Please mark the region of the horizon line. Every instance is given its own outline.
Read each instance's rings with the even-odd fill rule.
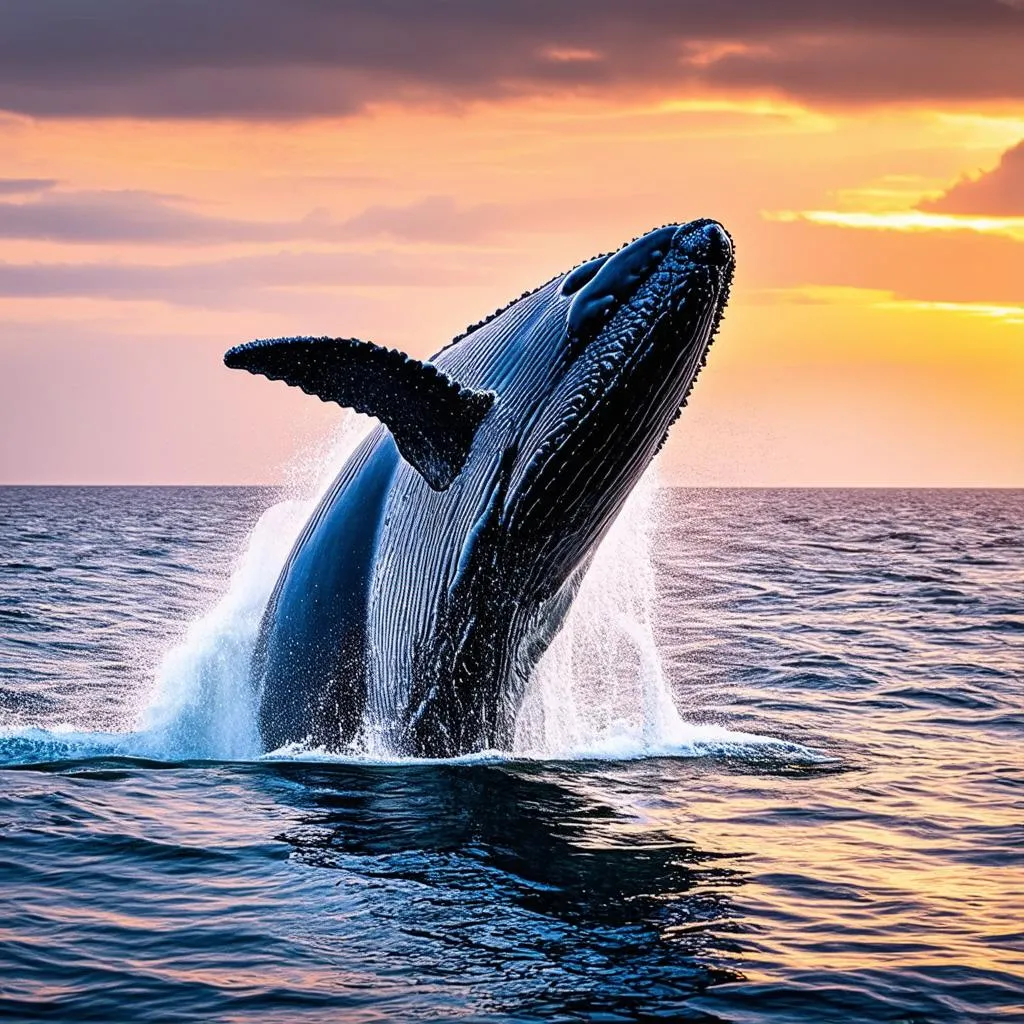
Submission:
[[[660,490],[845,490],[881,491],[908,490],[931,491],[1024,491],[1024,484],[782,484],[704,484],[659,482],[656,486]],[[169,489],[243,489],[292,490],[288,483],[247,483],[243,482],[197,483],[153,482],[149,483],[103,482],[78,483],[74,482],[0,482],[0,489]]]

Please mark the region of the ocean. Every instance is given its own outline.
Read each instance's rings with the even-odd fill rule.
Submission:
[[[345,758],[302,748],[260,757],[246,669],[263,602],[308,505],[266,488],[0,488],[0,1019],[82,1022],[675,1021],[790,1024],[1024,1021],[1024,491],[656,489],[648,485],[622,517],[525,701],[515,749],[451,762],[402,762],[373,749]]]

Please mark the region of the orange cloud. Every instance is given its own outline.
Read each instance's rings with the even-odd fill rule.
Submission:
[[[180,198],[143,190],[47,191],[16,201],[0,201],[0,238],[45,240],[67,243],[110,243],[218,245],[237,242],[261,243],[300,240],[335,243],[362,239],[389,238],[445,245],[480,242],[507,232],[527,220],[549,230],[564,222],[568,204],[459,204],[451,196],[431,195],[407,204],[374,204],[347,218],[334,219],[322,207],[294,220],[245,219],[212,215],[195,209]]]

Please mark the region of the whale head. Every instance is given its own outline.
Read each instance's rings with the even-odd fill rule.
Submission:
[[[556,587],[590,554],[661,447],[687,399],[717,331],[727,301],[734,268],[733,242],[725,229],[715,221],[703,219],[650,231],[612,254],[586,262],[522,300],[503,314],[519,321],[521,376],[538,371],[525,368],[543,366],[548,370],[544,392],[517,443],[516,467],[509,482],[503,518],[519,542],[533,541],[544,578],[537,581],[541,590]],[[509,400],[521,406],[513,381]],[[497,388],[499,407],[504,397],[500,384]]]

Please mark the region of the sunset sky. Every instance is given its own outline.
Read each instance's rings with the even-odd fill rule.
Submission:
[[[427,356],[466,325],[559,272],[664,223],[711,215],[726,224],[737,244],[737,281],[718,343],[663,457],[663,479],[690,485],[1024,485],[1024,0],[867,0],[858,4],[740,0],[482,2],[262,0],[4,0],[0,23],[0,483],[224,483],[277,481],[295,454],[321,441],[343,414],[287,387],[223,368],[223,350],[248,338],[301,334],[357,336]]]

